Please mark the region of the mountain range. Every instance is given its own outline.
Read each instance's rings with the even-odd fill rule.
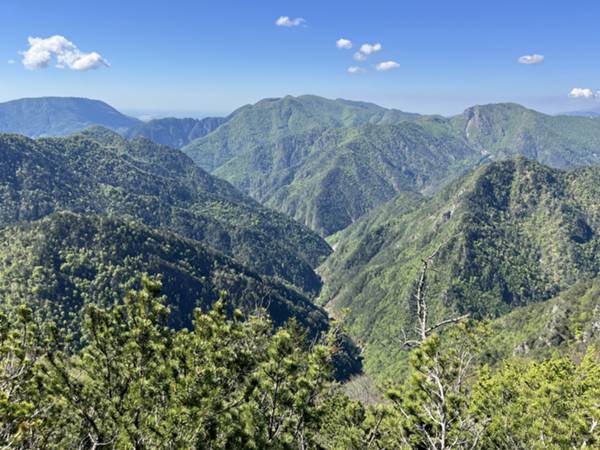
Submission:
[[[56,211],[67,209],[79,213],[109,214],[136,219],[149,226],[169,229],[232,256],[261,274],[279,277],[309,293],[317,293],[321,282],[312,269],[330,253],[330,248],[318,235],[283,215],[262,207],[255,201],[238,191],[228,183],[206,173],[180,151],[142,139],[127,140],[105,128],[96,128],[65,138],[47,138],[34,140],[15,135],[0,135],[1,160],[0,169],[0,197],[2,201],[0,224],[4,225],[40,219]]]
[[[128,138],[143,137],[150,139],[157,143],[177,148],[182,147],[195,139],[202,137],[211,132],[228,120],[224,117],[211,117],[202,119],[186,118],[163,118],[144,121],[125,115],[106,103],[99,100],[73,97],[42,97],[21,99],[0,103],[0,133],[15,133],[34,138],[39,137],[60,137],[75,133],[94,126],[102,126],[119,133]]]
[[[560,169],[600,163],[600,121],[584,117],[550,116],[511,103],[471,107],[460,115],[449,118],[409,114],[368,104],[303,96],[264,100],[235,112],[228,122],[211,133],[188,144],[183,149],[198,165],[227,180],[262,203],[290,215],[326,237],[346,227],[368,211],[404,191],[432,193],[453,179],[485,162],[522,155]]]
[[[580,281],[596,277],[600,270],[600,261],[597,257],[600,246],[600,167],[588,167],[565,171],[550,168],[530,160],[518,158],[489,164],[451,184],[431,198],[426,198],[417,193],[402,194],[340,233],[334,246],[336,250],[320,270],[326,286],[321,295],[321,302],[333,311],[351,310],[347,319],[354,336],[366,346],[365,361],[367,369],[372,373],[389,375],[401,367],[403,348],[394,341],[412,335],[415,311],[413,296],[422,261],[432,257],[432,270],[429,276],[428,308],[432,323],[451,317],[467,314],[474,319],[495,319],[519,308],[548,301]],[[504,330],[509,336],[514,328],[508,327]]]
[[[0,103],[0,132],[21,134],[30,137],[53,136],[63,136],[77,132],[94,125],[100,125],[116,131],[123,132],[139,124],[140,120],[124,115],[104,102],[83,98],[61,97],[42,97],[40,98],[29,98]]]
[[[277,325],[293,317],[314,333],[327,328],[327,312],[335,316],[345,314],[350,335],[362,345],[366,372],[379,381],[400,378],[406,366],[407,353],[398,342],[413,332],[416,311],[412,300],[422,261],[430,256],[432,267],[427,291],[431,321],[467,314],[471,319],[489,321],[493,334],[486,356],[492,364],[515,355],[542,356],[556,350],[579,354],[599,336],[598,302],[600,210],[600,121],[594,117],[550,116],[513,104],[476,105],[453,117],[416,115],[367,103],[289,95],[243,106],[225,118],[136,120],[122,115],[104,103],[82,99],[23,100],[0,105],[0,128],[19,134],[0,134],[0,236],[4,249],[0,256],[0,281],[3,297],[16,303],[28,299],[41,312],[74,324],[83,304],[105,304],[133,285],[136,273],[162,274],[165,292],[171,300],[171,323],[179,328],[189,326],[193,306],[209,307],[223,290],[229,291],[231,308],[266,305]]]

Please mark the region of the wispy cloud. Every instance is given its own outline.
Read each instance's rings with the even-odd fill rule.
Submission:
[[[378,63],[375,67],[377,71],[387,71],[399,68],[400,64],[394,61],[387,61],[379,63]]]
[[[347,71],[348,73],[353,74],[361,74],[367,72],[367,69],[362,67],[356,66],[352,66],[347,69]]]
[[[577,98],[590,99],[595,98],[600,99],[600,91],[595,92],[590,88],[574,88],[569,92],[569,97],[573,98]]]
[[[9,64],[15,64],[16,62],[15,60],[11,59],[10,59],[6,62]]]
[[[62,36],[55,35],[48,38],[40,38],[28,37],[29,49],[20,53],[23,57],[22,63],[27,68],[33,70],[47,68],[52,60],[56,58],[56,67],[61,68],[69,68],[73,70],[83,71],[103,67],[109,67],[109,63],[96,52],[85,53],[80,51],[76,45]]]
[[[299,26],[307,22],[305,19],[300,17],[296,18],[291,18],[288,16],[281,16],[276,20],[275,24],[278,26],[287,27],[294,27]]]
[[[530,55],[525,55],[518,58],[518,62],[522,64],[530,65],[539,64],[543,62],[545,58],[544,55],[534,54]]]
[[[357,61],[365,61],[367,58],[367,56],[360,52],[355,52],[353,56],[353,59]]]
[[[364,54],[365,55],[370,55],[374,53],[378,52],[382,49],[382,45],[379,43],[372,44],[366,43],[360,47],[360,52]]]
[[[348,39],[342,38],[341,38],[336,41],[336,47],[342,49],[351,49],[353,45],[352,41]]]

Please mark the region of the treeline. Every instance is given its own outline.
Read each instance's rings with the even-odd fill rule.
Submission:
[[[512,360],[493,370],[480,363],[481,349],[485,347],[486,331],[482,325],[457,324],[442,339],[434,333],[411,352],[409,371],[403,383],[389,387],[382,401],[367,405],[352,399],[333,379],[333,361],[339,346],[339,326],[317,341],[309,339],[295,322],[275,330],[266,315],[258,311],[249,318],[238,310],[227,316],[225,294],[210,312],[196,311],[193,328],[176,331],[166,325],[168,311],[159,280],[142,277],[142,289],[130,292],[121,303],[105,310],[91,304],[84,311],[80,341],[75,342],[50,323],[38,324],[28,306],[19,306],[0,314],[0,447],[5,448],[65,449],[80,448],[153,449],[157,448],[246,449],[525,449],[598,448],[600,441],[600,363],[592,348],[580,362],[557,356],[542,362]]]

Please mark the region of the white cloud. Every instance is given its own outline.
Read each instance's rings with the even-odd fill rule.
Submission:
[[[531,55],[527,55],[521,56],[518,60],[519,63],[528,65],[539,64],[543,62],[545,58],[543,55],[535,54]]]
[[[386,71],[396,69],[400,67],[400,64],[394,61],[387,61],[379,63],[375,66],[377,71]]]
[[[347,69],[347,71],[348,73],[353,74],[361,74],[367,72],[367,69],[357,66],[352,66]]]
[[[281,16],[276,20],[275,24],[278,26],[289,27],[293,27],[301,25],[305,23],[306,22],[304,18],[296,18],[292,19],[288,16]]]
[[[364,43],[360,48],[360,52],[364,54],[365,55],[370,55],[374,53],[378,52],[382,49],[382,45],[380,43],[372,44]]]
[[[48,38],[38,38],[28,37],[29,47],[28,51],[20,52],[23,57],[22,63],[27,68],[32,70],[37,69],[42,69],[48,67],[53,58],[56,57],[56,67],[61,68],[67,67],[74,70],[82,71],[99,68],[103,66],[109,67],[109,63],[96,52],[84,53],[79,50],[76,45],[59,34]]]
[[[336,41],[336,47],[342,49],[351,49],[353,45],[351,40],[345,39],[346,38],[341,38]]]
[[[599,91],[595,93],[592,89],[588,88],[573,88],[569,94],[570,98],[583,98],[588,99],[596,97],[596,98],[600,98],[600,91]]]
[[[6,62],[9,64],[15,64],[16,61],[12,59],[10,59]]]
[[[357,61],[365,61],[367,58],[367,56],[360,52],[355,52],[353,56],[353,59]]]

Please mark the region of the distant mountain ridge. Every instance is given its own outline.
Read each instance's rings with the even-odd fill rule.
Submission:
[[[211,117],[202,119],[184,118],[168,118],[154,119],[146,122],[123,114],[103,101],[74,97],[40,97],[14,100],[0,104],[0,132],[21,134],[32,138],[43,137],[60,137],[72,134],[93,126],[102,126],[130,138],[143,137],[150,139],[159,144],[179,148],[198,138],[203,137],[228,120],[224,117]]]
[[[71,134],[93,125],[100,125],[118,132],[123,132],[141,122],[137,119],[124,115],[109,105],[101,101],[74,97],[42,97],[40,98],[27,98],[0,103],[0,132],[21,134],[30,137],[57,136],[63,136]]]
[[[204,168],[213,171],[233,158],[247,154],[253,154],[257,157],[264,145],[268,145],[290,136],[296,136],[317,129],[337,128],[357,126],[369,123],[375,124],[396,123],[403,120],[418,117],[418,115],[387,109],[371,103],[342,100],[331,100],[311,95],[297,97],[289,96],[281,98],[264,99],[253,105],[246,105],[233,112],[229,121],[222,127],[204,138],[194,141],[184,148],[185,152]]]
[[[559,169],[600,164],[600,121],[582,117],[550,116],[511,103],[475,106],[454,117],[426,116],[405,113],[366,103],[332,100],[314,96],[288,97],[264,100],[236,111],[227,123],[208,135],[191,142],[182,149],[202,167],[227,180],[262,203],[288,214],[325,236],[343,229],[368,211],[403,191],[434,192],[450,181],[485,162],[521,155]]]
[[[228,120],[228,118],[222,117],[209,117],[204,119],[182,118],[167,118],[155,119],[135,125],[124,133],[124,136],[128,138],[143,137],[151,140],[159,144],[166,145],[175,148],[180,148],[188,144],[194,140],[205,136],[213,131]]]

